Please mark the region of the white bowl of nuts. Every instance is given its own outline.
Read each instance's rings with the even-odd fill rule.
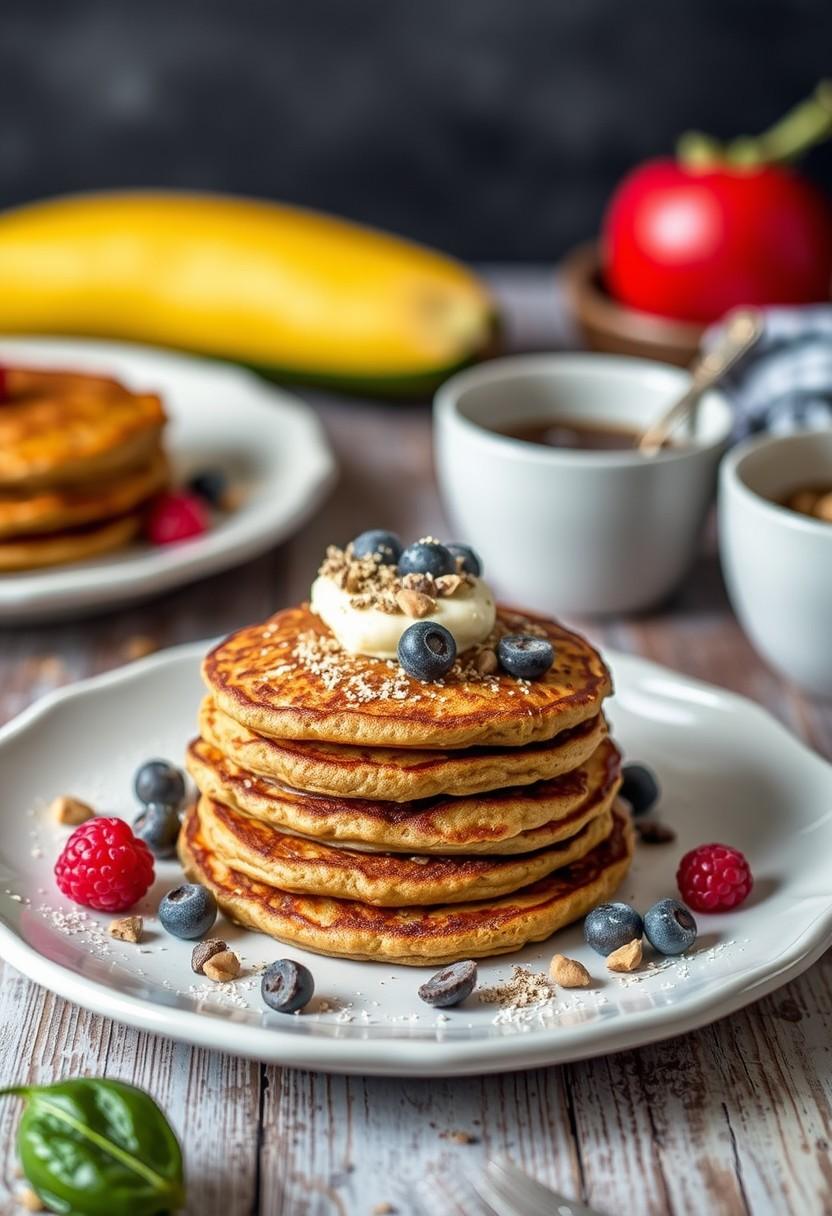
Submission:
[[[719,516],[721,560],[729,595],[739,620],[762,656],[774,667],[810,693],[832,698],[832,429],[781,436],[768,436],[743,443],[726,455],[721,468]]]

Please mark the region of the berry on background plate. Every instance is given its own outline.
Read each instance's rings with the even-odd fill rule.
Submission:
[[[136,837],[127,823],[117,818],[99,816],[84,823],[75,829],[67,841],[55,865],[55,878],[61,892],[76,903],[105,912],[127,911],[146,894],[154,880],[153,856],[144,842]]]
[[[161,546],[196,538],[209,530],[209,515],[204,501],[196,495],[185,491],[162,493],[154,502],[147,517],[145,528],[148,539],[154,544]]]
[[[747,897],[753,887],[753,879],[749,865],[744,855],[733,847],[717,843],[703,844],[686,854],[681,860],[677,873],[677,883],[682,897],[687,905],[700,912],[716,912],[730,910],[740,905]]]

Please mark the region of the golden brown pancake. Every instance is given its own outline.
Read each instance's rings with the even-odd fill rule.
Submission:
[[[331,632],[306,605],[284,610],[263,623],[238,630],[208,654],[203,665],[204,678],[218,707],[254,732],[276,739],[314,739],[371,746],[453,748],[477,745],[520,745],[547,739],[598,714],[604,698],[611,692],[611,678],[600,656],[584,639],[547,619],[501,609],[497,619],[501,632],[542,632],[555,646],[555,661],[549,671],[537,681],[521,681],[504,673],[482,676],[462,656],[441,682],[423,682],[406,675],[395,663],[343,652]]]
[[[620,783],[620,754],[611,740],[605,740],[582,766],[563,776],[536,784],[459,797],[440,796],[412,803],[325,796],[288,788],[240,767],[203,738],[191,742],[186,759],[188,770],[202,794],[292,834],[349,847],[407,853],[465,854],[514,854],[528,852],[570,837],[591,819],[610,808]]]
[[[533,941],[541,941],[612,895],[629,868],[634,848],[632,829],[627,814],[616,810],[611,835],[580,860],[509,895],[485,901],[424,907],[392,908],[321,896],[297,895],[255,880],[225,864],[210,848],[201,831],[198,809],[193,806],[186,816],[179,842],[180,859],[189,878],[210,887],[224,913],[240,924],[305,949],[332,956],[419,966],[507,953]]]
[[[252,732],[222,712],[208,696],[202,703],[198,723],[203,738],[241,767],[294,788],[328,795],[402,802],[423,799],[440,794],[463,795],[550,779],[576,769],[590,757],[607,734],[607,723],[601,714],[546,741],[521,748],[504,747],[459,749],[447,752],[410,748],[372,748],[305,740],[269,739]]]
[[[467,902],[489,899],[515,891],[584,856],[609,835],[613,824],[610,810],[594,817],[575,834],[557,844],[533,852],[508,856],[461,856],[449,857],[370,852],[339,848],[286,833],[203,795],[198,808],[202,837],[207,847],[229,867],[254,879],[286,891],[360,901],[379,906],[403,906]]]
[[[0,540],[0,572],[7,573],[79,561],[96,557],[125,546],[139,533],[142,525],[142,514],[132,514],[101,524],[90,525],[84,528],[59,533]]]
[[[9,394],[0,404],[0,490],[31,490],[59,485],[66,486],[105,477],[149,459],[157,444],[166,417],[158,397],[150,394],[133,394],[118,386],[108,391],[97,379],[94,384],[85,376],[65,374],[62,380],[29,392],[17,393],[11,377]]]
[[[161,450],[157,448],[149,460],[133,470],[127,470],[112,478],[87,485],[29,491],[22,494],[0,493],[0,538],[56,532],[123,515],[134,510],[165,486],[169,477],[168,464]]]

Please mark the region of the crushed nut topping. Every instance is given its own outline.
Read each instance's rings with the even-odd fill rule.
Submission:
[[[213,955],[203,964],[202,973],[216,983],[226,983],[236,978],[240,972],[240,959],[232,950],[224,950]]]
[[[442,597],[452,597],[464,581],[460,574],[452,574],[450,575],[442,575],[435,580],[435,584],[438,595]]]
[[[96,816],[94,809],[82,801],[73,797],[64,795],[54,799],[50,805],[50,812],[57,822],[69,826],[77,826]]]
[[[643,953],[642,942],[640,938],[636,938],[611,953],[606,960],[608,969],[615,972],[630,972],[634,970],[641,964]]]
[[[566,988],[587,987],[591,985],[591,977],[585,966],[577,960],[572,959],[560,954],[555,954],[549,964],[549,976],[552,981],[562,987]]]
[[[458,573],[434,578],[429,574],[408,574],[400,576],[396,567],[382,563],[376,555],[358,558],[353,556],[351,544],[344,549],[330,545],[318,572],[320,576],[329,578],[350,596],[351,607],[360,610],[374,608],[389,614],[403,613],[419,617],[434,609],[436,597],[452,597],[463,586],[473,585],[473,577],[462,570],[458,560]],[[414,593],[425,598],[419,601],[413,601],[408,594],[406,603],[418,602],[424,610],[416,614],[403,606],[403,593]],[[424,607],[424,599],[430,599],[430,607]]]
[[[436,602],[430,595],[407,589],[402,589],[397,593],[396,600],[398,606],[406,615],[418,619],[428,616],[436,608]]]
[[[223,939],[207,939],[197,943],[193,950],[191,962],[192,970],[197,974],[203,974],[205,964],[212,958],[226,951],[228,947]]]
[[[132,943],[138,943],[141,939],[143,931],[143,918],[139,916],[129,916],[115,921],[110,924],[108,932],[115,939]]]

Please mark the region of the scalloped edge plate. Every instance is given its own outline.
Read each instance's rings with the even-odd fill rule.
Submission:
[[[138,910],[146,916],[147,940],[138,948],[108,938],[105,916],[75,910],[58,894],[51,877],[51,864],[68,832],[47,815],[47,802],[58,793],[74,793],[104,812],[133,816],[132,773],[147,756],[181,757],[200,698],[199,663],[207,642],[174,649],[55,693],[32,707],[0,731],[0,769],[4,793],[0,813],[0,953],[13,967],[60,995],[123,1023],[211,1048],[302,1068],[379,1075],[458,1075],[550,1065],[643,1045],[702,1026],[774,990],[807,968],[832,943],[832,769],[760,708],[741,698],[622,653],[609,655],[618,689],[609,707],[615,733],[629,754],[654,766],[662,782],[661,816],[679,832],[675,845],[641,848],[619,895],[644,910],[654,899],[675,893],[674,870],[683,851],[713,837],[744,849],[755,873],[755,887],[746,905],[730,914],[700,917],[700,940],[690,957],[651,961],[636,975],[612,976],[582,941],[580,927],[564,930],[549,941],[480,965],[480,984],[505,982],[516,962],[544,970],[554,950],[582,959],[600,985],[588,991],[557,992],[544,1006],[515,1012],[472,998],[442,1014],[419,1003],[416,990],[429,971],[324,958],[286,947],[221,920],[216,929],[244,958],[243,976],[231,986],[216,986],[190,973],[190,945],[164,935],[153,913],[161,893],[181,878],[177,862],[158,863],[156,885]],[[308,1012],[290,1018],[264,1009],[259,995],[259,967],[283,954],[305,958],[316,979],[316,996]]]

